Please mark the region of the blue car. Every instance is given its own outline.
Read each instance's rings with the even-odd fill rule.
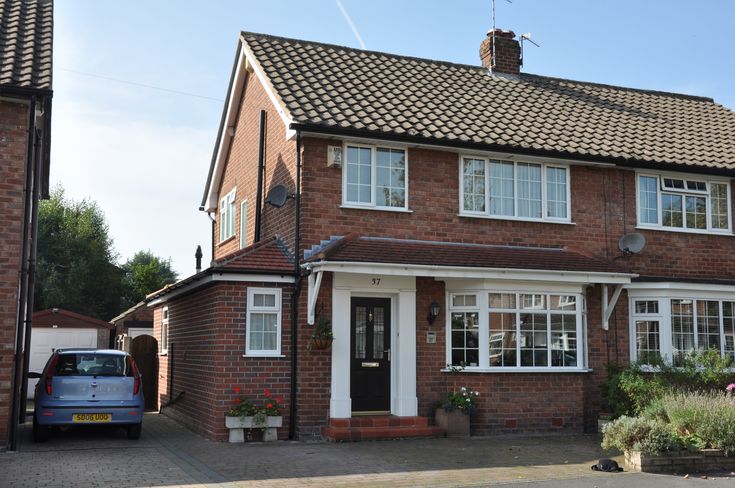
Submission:
[[[138,439],[141,435],[144,406],[140,373],[132,357],[125,351],[96,349],[60,349],[55,351],[49,359],[42,373],[30,373],[29,378],[40,378],[35,390],[33,426],[33,434],[35,442],[42,442],[48,439],[51,426],[96,425],[118,425],[126,428],[129,439]]]

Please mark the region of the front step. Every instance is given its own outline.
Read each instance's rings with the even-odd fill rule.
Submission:
[[[428,425],[428,418],[415,416],[409,417],[403,417],[383,415],[377,416],[362,416],[345,419],[330,419],[328,426],[322,429],[322,436],[327,440],[337,442],[361,441],[370,440],[383,440],[407,438],[445,437],[445,431],[438,427]]]

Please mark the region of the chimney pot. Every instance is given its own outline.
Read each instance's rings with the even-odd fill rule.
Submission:
[[[515,38],[515,34],[512,30],[505,31],[501,29],[489,30],[487,36],[482,42],[480,48],[480,56],[483,66],[494,73],[504,73],[519,76],[522,61],[519,41]],[[493,32],[495,43],[495,59],[493,64]]]

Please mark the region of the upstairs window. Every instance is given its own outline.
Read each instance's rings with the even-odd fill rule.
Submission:
[[[236,217],[236,211],[235,200],[236,190],[234,189],[220,200],[220,214],[219,218],[220,238],[220,242],[227,240],[235,235]]]
[[[524,162],[515,162],[469,157],[463,157],[461,161],[460,183],[461,214],[468,216],[480,216],[524,220],[551,221],[570,222],[569,171],[568,167]]]
[[[248,200],[242,200],[240,207],[240,248],[243,248],[247,246],[247,222],[248,204]]]
[[[639,174],[638,179],[638,222],[640,227],[658,228],[696,232],[711,232],[724,233],[730,231],[730,186],[728,182],[691,178],[685,178]]]
[[[402,149],[351,144],[346,146],[346,154],[343,173],[343,205],[348,206],[355,206],[394,210],[407,209],[407,164],[406,151]]]

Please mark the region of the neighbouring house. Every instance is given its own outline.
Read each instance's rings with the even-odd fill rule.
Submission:
[[[153,336],[153,310],[149,307],[147,307],[145,301],[141,301],[119,315],[109,320],[113,327],[113,332],[115,347],[119,349],[128,350],[129,341],[141,335],[148,335]]]
[[[480,392],[471,427],[475,434],[560,431],[579,432],[593,427],[601,407],[600,385],[607,379],[606,365],[659,356],[674,362],[693,350],[714,349],[724,356],[735,356],[735,261],[732,220],[735,167],[735,113],[707,98],[522,74],[519,44],[512,32],[496,30],[482,40],[477,67],[242,32],[201,208],[213,218],[213,266],[148,296],[161,349],[160,398],[164,411],[211,439],[226,439],[223,417],[233,401],[233,386],[254,400],[265,387],[287,401],[282,437],[347,440],[432,434],[425,426],[446,392],[464,385]],[[315,324],[329,319],[335,338],[329,349],[310,348]]]
[[[47,0],[0,0],[0,250],[0,378],[0,450],[7,448],[15,449],[17,422],[24,416],[23,387],[28,365],[30,340],[37,227],[35,223],[40,199],[48,197],[52,85],[53,4]]]
[[[33,330],[31,336],[29,371],[41,373],[47,361],[55,349],[68,348],[110,348],[112,325],[104,321],[77,313],[57,308],[34,312],[33,317]],[[33,390],[38,379],[28,379],[28,398],[33,397]]]

